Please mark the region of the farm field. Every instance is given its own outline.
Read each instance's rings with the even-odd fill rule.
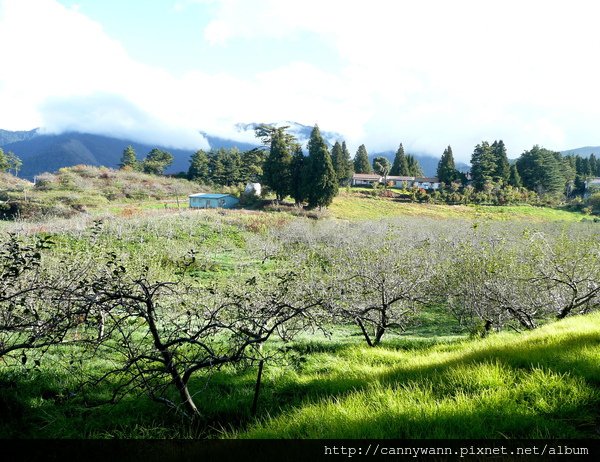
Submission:
[[[67,438],[597,438],[600,398],[600,323],[593,295],[582,316],[573,312],[558,322],[554,311],[527,311],[526,304],[549,303],[527,284],[511,293],[511,303],[522,307],[528,319],[511,316],[491,302],[470,304],[514,285],[515,278],[538,280],[539,264],[569,265],[571,260],[590,267],[585,273],[595,282],[598,226],[577,213],[530,207],[477,207],[407,204],[341,194],[318,221],[281,211],[191,211],[158,201],[114,204],[86,215],[38,221],[1,222],[2,234],[13,233],[24,246],[46,238],[50,243],[42,251],[41,267],[51,279],[59,272],[126,285],[137,279],[173,282],[175,289],[159,298],[166,337],[180,333],[177,313],[213,306],[221,296],[231,301],[248,293],[267,304],[271,297],[283,297],[292,304],[325,291],[348,294],[317,312],[307,311],[310,322],[295,320],[280,339],[274,332],[260,350],[246,349],[243,358],[199,371],[187,384],[199,412],[191,421],[181,410],[152,399],[152,392],[174,404],[178,394],[163,373],[152,377],[153,392],[125,367],[133,351],[150,346],[142,318],[115,310],[115,325],[127,327],[109,331],[115,338],[96,344],[93,323],[69,330],[62,345],[5,355],[0,369],[0,437]],[[347,274],[391,280],[386,297],[399,287],[411,287],[417,297],[401,293],[398,305],[385,314],[395,321],[388,324],[352,310],[366,301],[364,290],[348,284]],[[233,338],[224,331],[202,337],[214,351],[225,355]],[[256,409],[252,411],[258,367],[265,361]],[[475,284],[492,274],[497,287]],[[127,350],[115,340],[120,335],[130,343]],[[358,316],[363,321],[368,337],[354,321]],[[562,249],[566,259],[556,260],[556,249]],[[123,273],[101,269],[122,266]],[[250,299],[244,309],[257,309]],[[565,297],[562,287],[552,294]],[[151,372],[157,365],[141,364]],[[379,341],[374,333],[383,326]],[[277,280],[287,281],[283,290]]]

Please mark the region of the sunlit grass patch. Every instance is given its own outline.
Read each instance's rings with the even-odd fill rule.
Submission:
[[[485,340],[473,340],[447,345],[438,345],[422,351],[404,351],[359,346],[341,351],[336,359],[321,358],[322,377],[315,377],[314,387],[335,383],[342,389],[341,382],[347,381],[346,393],[333,393],[282,413],[276,417],[264,419],[239,436],[253,438],[500,438],[504,437],[537,438],[543,437],[566,438],[593,435],[600,399],[598,365],[600,361],[600,314],[553,323],[534,332],[522,334],[499,334]]]

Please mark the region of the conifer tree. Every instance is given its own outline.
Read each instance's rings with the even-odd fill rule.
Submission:
[[[592,176],[596,176],[600,173],[598,173],[600,165],[600,161],[597,160],[596,155],[592,153],[589,158],[588,160],[590,172],[591,177]]]
[[[134,170],[140,170],[140,163],[137,158],[134,148],[130,145],[124,149],[119,166],[119,168],[122,169],[128,167]]]
[[[339,181],[340,185],[348,184],[352,177],[353,171],[353,165],[350,159],[350,155],[344,141],[341,145],[337,140],[332,149],[331,156],[333,165],[336,172],[336,175]]]
[[[284,128],[276,128],[271,135],[271,142],[269,154],[263,166],[263,181],[276,195],[278,201],[282,200],[290,193],[291,183],[291,173],[290,169],[292,157],[290,150],[290,146]]]
[[[142,163],[144,173],[159,175],[162,175],[167,167],[171,165],[174,159],[172,155],[169,152],[161,150],[157,148],[153,148],[148,154]]]
[[[459,179],[460,175],[456,168],[451,146],[448,146],[445,150],[438,164],[437,172],[437,176],[440,182],[449,185],[453,182]]]
[[[241,178],[243,183],[254,182],[260,181],[263,174],[263,166],[266,159],[266,153],[265,149],[255,148],[244,152],[241,156]]]
[[[334,168],[331,161],[331,156],[316,124],[312,131],[308,145],[309,154],[306,160],[306,165],[304,177],[304,191],[309,207],[317,207],[321,208],[329,205],[337,194],[338,190],[338,183]]]
[[[517,161],[517,166],[524,186],[528,189],[538,192],[539,194],[552,193],[558,193],[564,191],[565,185],[565,178],[562,169],[562,163],[560,159],[560,154],[548,150],[535,145],[530,151],[526,151],[521,155]]]
[[[424,175],[423,171],[418,160],[412,155],[408,154],[406,157],[408,168],[408,176],[419,177],[423,177]]]
[[[190,165],[187,176],[189,180],[194,181],[198,181],[204,183],[208,182],[210,178],[209,165],[209,158],[206,152],[202,150],[197,150],[191,157],[190,161]]]
[[[300,145],[296,143],[290,166],[290,196],[294,199],[296,206],[300,206],[305,201],[305,193],[304,176],[306,173],[306,159]]]
[[[349,184],[352,179],[354,172],[354,165],[352,161],[350,153],[348,149],[345,140],[342,143],[342,154],[343,164],[345,167],[345,173],[342,177],[338,177],[338,181],[346,183],[344,184]],[[599,165],[600,168],[600,162]]]
[[[361,144],[358,149],[354,159],[354,169],[355,173],[362,174],[368,174],[373,173],[371,166],[369,162],[368,155],[366,148],[364,144]]]
[[[516,165],[517,164],[512,164],[510,168],[509,184],[514,187],[522,187],[522,181]]]
[[[404,149],[401,142],[397,151],[390,171],[390,175],[395,176],[410,176],[409,169]]]
[[[503,141],[502,140],[498,141],[494,141],[491,147],[493,154],[494,158],[495,168],[493,177],[494,181],[504,184],[508,183],[510,176],[510,165],[507,157],[507,153],[506,148]]]
[[[484,141],[475,147],[471,160],[471,174],[474,186],[476,190],[481,191],[486,183],[492,182],[496,169],[495,158],[491,147],[487,141]]]

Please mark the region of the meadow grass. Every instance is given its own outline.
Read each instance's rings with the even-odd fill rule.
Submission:
[[[450,218],[477,220],[526,220],[532,222],[543,222],[556,221],[577,222],[587,217],[581,213],[546,207],[538,207],[527,205],[500,206],[464,205],[450,205],[404,202],[399,202],[389,198],[379,197],[359,196],[355,194],[342,192],[334,200],[329,209],[332,216],[341,219],[359,219],[363,220],[396,217],[423,217],[441,219],[452,219]]]
[[[333,352],[323,352],[313,355],[294,387],[297,393],[305,397],[304,403],[273,417],[265,417],[245,431],[224,434],[227,437],[260,438],[552,438],[597,437],[600,397],[600,313],[550,324],[535,331],[521,334],[501,333],[484,340],[472,340],[442,344],[419,350],[399,350],[385,347],[369,348],[358,345]]]
[[[285,358],[268,363],[265,370],[257,418],[250,414],[257,365],[236,369],[226,368],[195,379],[190,388],[204,417],[193,425],[140,393],[130,393],[116,405],[95,406],[97,402],[110,396],[110,383],[73,395],[78,377],[65,368],[57,368],[53,360],[77,356],[76,350],[51,351],[39,367],[0,368],[0,412],[9,417],[0,422],[0,437],[93,438],[447,438],[559,438],[598,437],[597,427],[600,416],[600,312],[549,324],[532,332],[495,334],[485,339],[469,339],[457,335],[436,338],[398,335],[385,338],[382,346],[369,349],[351,326],[334,328],[332,338],[309,334],[288,346]],[[110,367],[112,359],[108,357],[83,362],[86,374],[98,374]]]

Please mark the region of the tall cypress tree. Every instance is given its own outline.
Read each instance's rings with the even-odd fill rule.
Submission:
[[[269,154],[263,166],[263,181],[276,195],[278,201],[282,200],[290,193],[291,185],[291,175],[290,168],[292,157],[290,151],[290,146],[286,138],[285,133],[283,128],[278,128],[273,131],[271,135],[271,142]]]
[[[261,181],[263,172],[263,166],[267,155],[265,149],[255,148],[244,152],[241,156],[241,178],[244,183]]]
[[[589,158],[588,162],[589,164],[590,172],[591,176],[597,176],[599,171],[600,163],[596,157],[595,154],[592,153]]]
[[[338,177],[338,181],[342,184],[349,185],[352,178],[354,171],[354,165],[351,159],[350,154],[345,141],[342,141],[342,147],[341,168]]]
[[[305,192],[309,207],[317,207],[321,208],[329,205],[337,194],[338,190],[338,182],[328,149],[317,125],[312,130],[308,146],[309,154],[306,160],[306,165],[304,178]]]
[[[508,183],[510,176],[510,165],[507,157],[507,153],[506,148],[502,140],[498,141],[494,141],[491,147],[493,153],[495,168],[493,177],[494,181],[498,182],[502,182],[504,184]]]
[[[401,142],[398,149],[396,152],[392,167],[389,175],[396,176],[410,176],[409,169],[404,149]]]
[[[207,182],[209,179],[209,158],[206,152],[202,150],[197,150],[192,156],[190,160],[190,165],[187,176],[189,180],[203,182]]]
[[[424,175],[423,171],[419,162],[413,155],[409,154],[406,157],[408,168],[408,176],[419,177],[423,177]]]
[[[495,158],[491,147],[487,141],[484,141],[475,147],[471,160],[471,174],[475,190],[482,191],[485,184],[492,181],[496,170]]]
[[[337,140],[332,149],[331,158],[340,185],[348,184],[348,183],[352,177],[353,167],[345,142],[344,141],[341,145]]]
[[[516,165],[517,164],[512,164],[510,168],[509,184],[514,187],[522,187],[522,181]]]
[[[364,144],[361,144],[358,149],[354,159],[354,169],[355,173],[362,174],[368,174],[373,173],[368,157],[368,153]]]
[[[302,148],[299,144],[296,144],[290,166],[290,178],[291,182],[290,187],[290,195],[294,200],[297,206],[301,205],[305,199],[305,186],[304,177],[306,173],[306,159],[303,153]]]
[[[437,176],[440,182],[449,185],[455,181],[459,178],[459,173],[456,169],[451,146],[448,146],[445,150],[438,164],[437,172]]]

